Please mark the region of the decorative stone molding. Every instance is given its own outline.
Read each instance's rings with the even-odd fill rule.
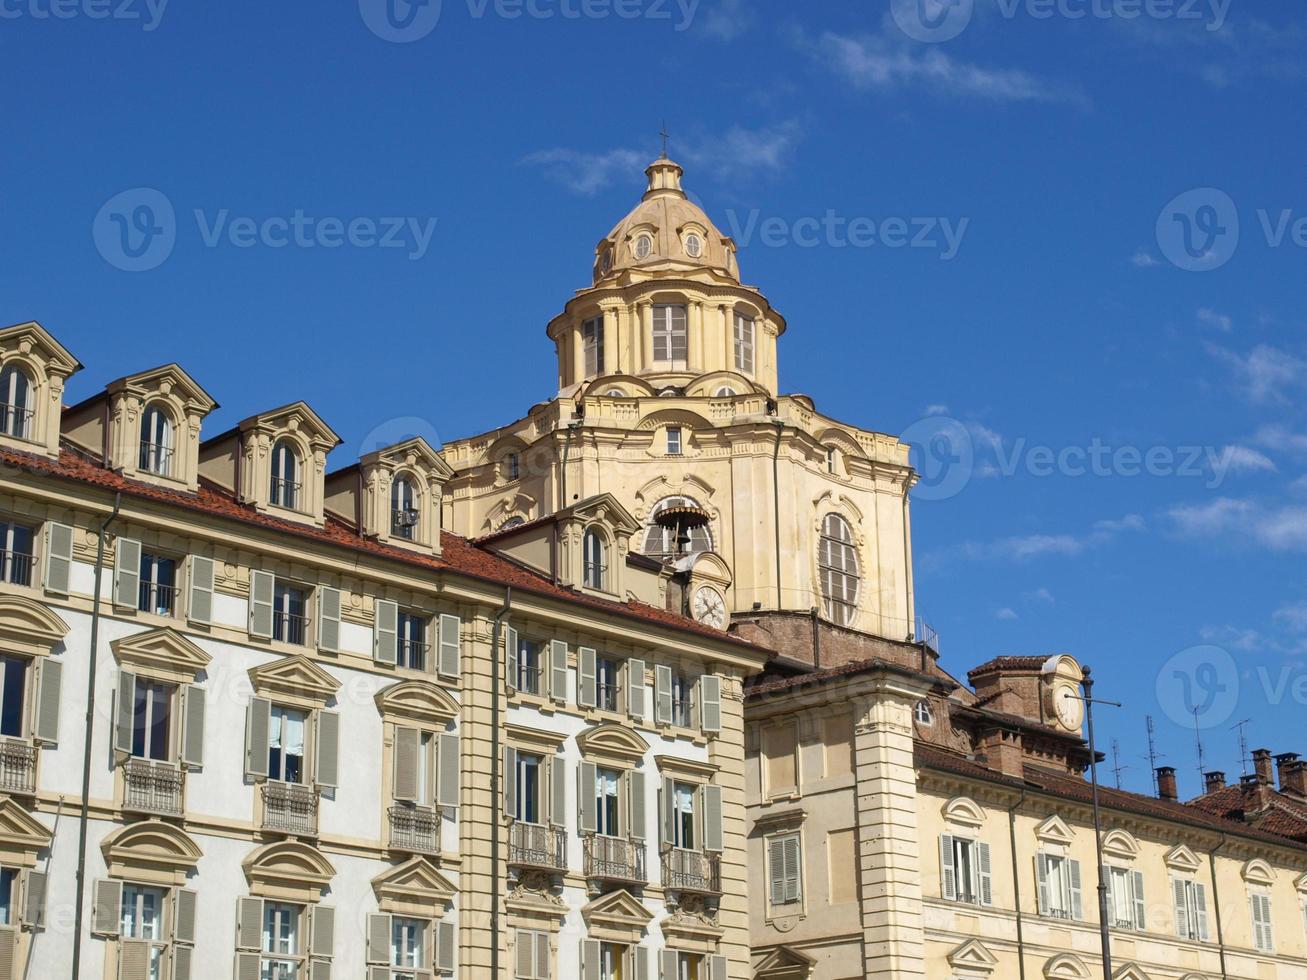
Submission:
[[[1052,958],[1044,965],[1043,972],[1046,980],[1090,980],[1091,975],[1083,960],[1075,954],[1065,953]]]
[[[166,627],[136,634],[113,641],[110,645],[118,663],[141,675],[174,684],[191,684],[210,664],[211,658],[193,642],[170,628]]]
[[[587,760],[620,768],[628,768],[639,765],[649,747],[642,738],[626,727],[613,723],[606,723],[588,729],[578,736],[576,740],[581,753]]]
[[[685,779],[694,782],[712,782],[719,771],[719,767],[715,764],[663,755],[657,755],[654,760],[661,774]]]
[[[392,914],[426,918],[442,918],[458,893],[458,889],[427,858],[415,857],[408,861],[384,872],[372,879],[371,883],[381,911]]]
[[[322,707],[332,699],[340,687],[340,682],[304,655],[295,655],[249,669],[248,674],[256,696],[268,698],[295,707],[310,709]]]
[[[58,616],[42,604],[26,597],[13,595],[0,595],[0,643],[9,652],[34,656],[49,656],[54,652],[54,648],[62,643],[70,627]]]
[[[1170,869],[1184,873],[1195,874],[1202,866],[1200,860],[1188,846],[1180,844],[1168,851],[1164,859],[1166,864]]]
[[[26,439],[0,433],[0,444],[26,452],[42,454],[54,458],[59,456],[64,387],[66,379],[82,367],[75,357],[38,323],[30,322],[0,330],[0,370],[11,365],[19,368],[27,377],[29,389],[26,409],[29,413]]]
[[[947,957],[953,976],[960,980],[983,980],[993,974],[998,964],[998,958],[980,941],[972,938],[950,952]]]
[[[1266,886],[1272,886],[1275,881],[1275,873],[1271,866],[1263,859],[1257,858],[1249,861],[1242,867],[1241,874],[1245,881],[1251,884]]]
[[[687,951],[708,955],[714,953],[725,932],[721,925],[718,907],[715,901],[704,896],[681,894],[675,905],[669,906],[672,912],[660,922],[661,931],[668,944]]]
[[[442,501],[445,485],[454,472],[424,438],[416,437],[363,456],[358,465],[361,478],[361,508],[363,533],[383,543],[439,554]],[[413,494],[413,509],[418,517],[410,538],[395,534],[392,501],[392,489],[396,480],[402,477],[407,480]]]
[[[184,886],[189,873],[194,871],[203,853],[199,845],[180,828],[157,819],[125,826],[111,833],[100,845],[110,877],[170,886]]]
[[[1136,963],[1127,963],[1113,973],[1113,980],[1152,980],[1151,975],[1145,972]]]
[[[441,688],[429,681],[411,680],[390,685],[378,692],[373,699],[384,721],[399,724],[409,724],[435,731],[443,730],[459,713],[459,705]]]
[[[113,381],[107,388],[109,430],[106,439],[110,467],[132,478],[165,486],[180,487],[193,492],[198,489],[198,468],[201,422],[218,404],[188,373],[175,363]],[[142,419],[147,409],[153,406],[162,412],[170,425],[172,438],[164,474],[141,467]]]
[[[981,827],[984,822],[984,812],[974,801],[967,797],[958,797],[951,798],[943,807],[941,811],[946,822],[974,829]]]
[[[757,966],[754,972],[755,980],[809,980],[818,961],[799,950],[781,946],[768,953]]]
[[[327,454],[343,441],[306,403],[300,401],[245,419],[238,426],[240,436],[239,459],[240,484],[238,491],[241,502],[252,505],[260,512],[268,512],[294,520],[307,520],[320,526],[324,521],[324,485]],[[284,439],[297,451],[299,459],[299,499],[294,510],[271,504],[270,491],[272,455],[275,445]]]
[[[32,869],[36,864],[38,852],[49,847],[53,839],[52,832],[10,797],[0,797],[0,864]]]
[[[1113,829],[1104,836],[1103,843],[1103,850],[1106,855],[1125,861],[1132,861],[1136,859],[1140,852],[1139,844],[1132,834],[1121,829]]]
[[[251,896],[309,904],[320,902],[324,890],[335,876],[335,868],[316,848],[298,841],[282,841],[263,846],[251,853],[242,864]]]
[[[515,725],[508,723],[505,727],[505,741],[515,747],[550,754],[554,753],[567,739],[567,734]]]
[[[1036,837],[1045,844],[1064,847],[1069,846],[1073,843],[1075,834],[1060,816],[1055,814],[1042,821],[1035,830]]]
[[[581,909],[581,915],[587,926],[588,938],[604,941],[634,945],[638,943],[653,917],[643,904],[623,888],[597,897]]]

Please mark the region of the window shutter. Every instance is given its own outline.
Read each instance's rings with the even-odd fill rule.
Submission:
[[[551,793],[550,822],[557,827],[565,827],[567,822],[566,793],[567,768],[565,759],[561,756],[555,756],[548,759],[551,781]]]
[[[578,653],[578,680],[577,703],[580,708],[595,708],[597,701],[596,652],[593,648],[581,647]]]
[[[979,841],[976,846],[977,855],[979,902],[985,906],[991,906],[993,902],[992,877],[992,869],[990,845]]]
[[[601,980],[600,967],[600,945],[598,941],[586,939],[581,941],[582,980]]]
[[[338,787],[340,715],[337,711],[317,711],[316,782],[321,787],[334,788]]]
[[[377,598],[374,603],[374,632],[373,641],[375,662],[392,665],[396,663],[398,606],[396,602]]]
[[[273,632],[273,608],[275,585],[275,575],[264,571],[250,570],[249,618],[248,634],[255,638],[271,639]]]
[[[237,919],[237,949],[261,951],[262,945],[262,933],[264,912],[262,899],[254,898],[238,898]]]
[[[135,609],[139,606],[140,592],[140,576],[142,549],[140,541],[119,536],[115,544],[114,577],[113,601],[116,606],[129,609]]]
[[[48,884],[48,877],[47,873],[28,870],[25,875],[24,901],[22,915],[22,924],[33,929],[45,928]]]
[[[115,880],[98,880],[93,885],[92,934],[103,936],[119,936],[121,920],[122,882]]]
[[[504,630],[505,656],[505,677],[507,690],[516,690],[518,681],[518,655],[519,643],[517,630],[506,626]]]
[[[149,971],[151,954],[151,945],[148,941],[130,940],[121,940],[118,949],[119,959],[118,980],[151,980]]]
[[[434,960],[436,971],[442,973],[453,973],[455,969],[455,957],[456,935],[453,923],[442,919],[435,927],[435,953]]]
[[[340,652],[342,607],[342,591],[336,588],[323,586],[319,588],[317,596],[318,614],[318,649],[324,652],[335,653]]]
[[[309,971],[307,980],[331,980],[331,972],[332,968],[330,960],[314,959],[310,959],[309,964]]]
[[[597,829],[597,765],[583,761],[579,766],[578,790],[580,818],[579,829],[581,833],[595,833]]]
[[[1047,867],[1047,856],[1041,853],[1035,856],[1038,887],[1038,911],[1040,915],[1049,915],[1051,906]]]
[[[946,900],[953,901],[957,899],[957,885],[954,848],[954,838],[947,834],[940,837],[941,895]]]
[[[459,736],[455,734],[440,734],[438,741],[438,757],[437,802],[442,807],[457,808],[460,803],[460,779],[461,765]]]
[[[173,937],[178,942],[188,944],[194,944],[196,940],[196,919],[198,899],[198,894],[194,890],[180,889],[175,893],[174,904]]]
[[[677,952],[664,949],[660,954],[660,980],[679,980],[678,973],[678,956]]]
[[[119,670],[115,719],[114,747],[116,752],[130,755],[133,747],[134,721],[135,717],[135,676],[126,670]]]
[[[699,684],[700,690],[701,730],[706,733],[719,733],[721,729],[721,681],[720,676],[709,674],[701,678]]]
[[[721,787],[716,785],[707,785],[702,788],[703,810],[703,851],[719,853],[723,851],[723,833],[722,794]]]
[[[1198,934],[1197,938],[1204,942],[1209,939],[1205,884],[1195,883],[1194,888],[1194,897]]]
[[[634,946],[632,950],[635,980],[649,980],[649,972],[648,949],[642,946]]]
[[[309,952],[311,956],[329,958],[334,955],[334,939],[335,911],[333,907],[319,906],[314,906],[309,909],[310,935],[310,941]]]
[[[237,964],[237,980],[260,980],[261,968],[261,958],[258,953],[240,952],[236,956]]]
[[[550,938],[547,933],[537,932],[535,936],[536,976],[539,980],[549,980],[551,973],[551,957]]]
[[[675,840],[675,806],[675,791],[674,782],[669,778],[664,778],[662,782],[661,796],[660,845],[669,847],[673,845]]]
[[[61,687],[63,666],[60,661],[47,657],[42,659],[38,667],[38,688],[34,734],[37,740],[48,745],[57,745],[59,737],[59,715],[62,702],[61,697]]]
[[[206,710],[206,690],[193,684],[182,688],[183,722],[180,757],[183,763],[192,768],[201,768],[204,762],[204,734]]]
[[[503,792],[505,817],[515,818],[517,812],[516,791],[516,775],[517,752],[513,747],[505,747],[504,752]]]
[[[1147,910],[1144,892],[1144,878],[1141,871],[1131,871],[1132,895],[1136,928],[1142,931],[1146,929],[1147,923]]]
[[[535,935],[527,930],[517,929],[515,933],[515,947],[516,959],[514,975],[519,980],[532,980],[535,974]]]
[[[418,791],[419,775],[418,771],[421,734],[416,728],[396,727],[394,738],[394,797],[396,801],[414,803],[423,802],[418,800]]]
[[[1067,864],[1069,868],[1071,916],[1074,920],[1081,921],[1083,916],[1080,861],[1068,859]]]
[[[802,879],[800,845],[800,837],[796,833],[783,839],[783,851],[785,878],[784,883],[784,899],[788,904],[800,901],[802,894]]]
[[[1184,938],[1194,938],[1189,935],[1189,923],[1187,893],[1185,881],[1177,878],[1171,878],[1175,919],[1175,928],[1177,936]]]
[[[628,660],[627,665],[627,695],[628,713],[633,720],[644,722],[646,718],[645,699],[645,680],[646,666],[644,660]]]
[[[385,914],[369,914],[367,918],[366,935],[366,962],[370,964],[391,964],[392,916]]]
[[[262,698],[252,698],[247,711],[246,760],[245,769],[247,775],[255,777],[267,777],[269,749],[271,702]]]
[[[663,665],[655,665],[655,723],[660,724],[670,724],[672,719],[672,673],[670,667]]]
[[[554,639],[551,644],[551,682],[550,687],[552,700],[561,703],[566,703],[567,697],[568,663],[568,648],[566,642]]]
[[[644,772],[632,771],[627,774],[627,785],[629,801],[630,825],[630,835],[631,839],[643,842],[647,839],[646,818],[646,784]]]
[[[719,955],[713,955],[708,957],[708,980],[727,980],[727,960],[725,956]]]
[[[392,974],[389,966],[378,966],[374,965],[368,967],[367,974],[367,980],[392,980]],[[424,977],[420,973],[418,977]]]
[[[188,580],[189,587],[188,618],[190,622],[206,625],[212,623],[214,594],[214,561],[208,557],[190,556]]]
[[[781,837],[773,837],[768,844],[769,869],[768,867],[770,899],[772,905],[777,906],[785,904],[785,839]]]
[[[461,618],[451,614],[443,614],[439,616],[438,633],[439,647],[437,661],[437,671],[442,676],[450,678],[459,677],[461,672]]]
[[[15,968],[16,962],[17,932],[13,927],[0,927],[0,980],[15,980],[16,974]]]
[[[193,950],[190,946],[174,946],[171,953],[172,957],[172,971],[171,980],[192,980],[193,974],[192,968]]]
[[[70,526],[49,521],[45,528],[45,567],[44,586],[47,591],[64,594],[69,594],[72,560],[73,538],[73,530]]]

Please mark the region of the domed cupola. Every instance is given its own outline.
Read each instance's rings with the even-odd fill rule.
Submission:
[[[647,167],[648,187],[641,201],[597,246],[594,273],[595,286],[618,281],[631,282],[660,277],[701,278],[739,283],[739,272],[734,241],[719,230],[700,207],[689,199],[682,188],[683,167],[663,156]]]

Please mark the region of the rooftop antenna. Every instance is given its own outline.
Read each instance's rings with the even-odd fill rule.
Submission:
[[[1248,750],[1248,744],[1246,736],[1246,727],[1251,723],[1251,719],[1243,719],[1231,727],[1231,731],[1237,729],[1239,733],[1239,740],[1241,771],[1241,775],[1246,776],[1249,774],[1249,770],[1250,756]]]
[[[1166,756],[1157,751],[1155,735],[1155,724],[1152,716],[1148,714],[1146,718],[1148,750],[1148,757],[1150,765],[1150,772],[1153,783],[1153,796],[1158,795],[1157,774],[1157,762]]]
[[[1121,777],[1122,773],[1131,767],[1121,765],[1120,748],[1120,744],[1118,739],[1113,739],[1112,744],[1112,751],[1114,764],[1112,770],[1115,777],[1115,785],[1119,791],[1122,787],[1122,781]]]
[[[1202,739],[1201,727],[1199,717],[1202,707],[1194,707],[1194,725],[1197,750],[1197,763],[1200,786],[1204,785],[1205,781],[1206,762],[1205,761],[1205,751]]]
[[[670,136],[664,119],[660,134],[659,134],[662,140],[662,159],[669,159],[668,152],[668,145]]]

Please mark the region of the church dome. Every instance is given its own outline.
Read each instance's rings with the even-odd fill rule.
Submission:
[[[600,243],[596,250],[594,281],[596,285],[620,278],[682,277],[698,273],[739,283],[739,275],[734,242],[717,228],[702,209],[688,198],[681,186],[683,167],[664,156],[647,167],[648,187],[641,201]]]

